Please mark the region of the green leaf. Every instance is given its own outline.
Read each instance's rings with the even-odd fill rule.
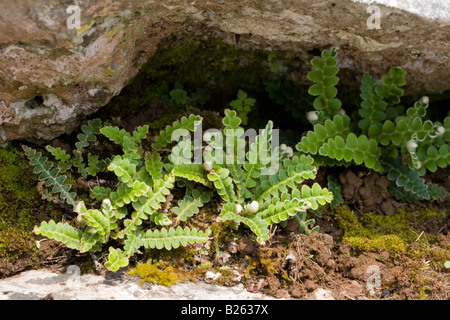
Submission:
[[[52,193],[58,193],[61,199],[65,200],[69,205],[76,205],[77,201],[75,199],[76,195],[74,192],[70,192],[71,184],[65,184],[65,180],[68,178],[64,175],[60,175],[60,169],[56,168],[52,169],[52,163],[48,162],[47,158],[42,156],[42,153],[24,145],[22,145],[23,150],[30,161],[30,164],[34,166],[33,172],[39,175],[38,179],[41,181],[45,181],[45,186],[49,187],[53,186]]]
[[[200,183],[207,187],[212,186],[211,182],[208,180],[207,176],[207,172],[206,172],[201,164],[177,164],[173,169],[173,174],[176,176]]]
[[[129,261],[122,250],[113,248],[114,247],[109,247],[109,251],[108,260],[105,264],[105,267],[109,270],[113,272],[117,271],[119,268],[127,266],[129,263]]]
[[[145,166],[148,173],[149,173],[153,180],[153,182],[162,178],[164,165],[158,152],[154,151],[150,153],[148,151],[145,155]]]
[[[180,245],[185,247],[190,244],[205,242],[208,240],[208,235],[209,231],[206,232],[200,231],[194,228],[190,230],[188,227],[182,228],[179,225],[176,229],[172,228],[168,229],[154,230],[156,231],[149,230],[142,236],[141,240],[141,244],[146,248],[153,248],[170,250],[173,248],[177,249]]]
[[[174,131],[179,129],[183,130],[187,130],[193,133],[201,123],[202,118],[200,116],[190,115],[189,118],[183,116],[179,121],[175,121],[172,125],[168,126],[163,130],[161,131],[159,135],[155,137],[155,141],[152,145],[152,147],[155,151],[159,151],[163,148],[170,144],[170,143],[175,142],[172,138]]]
[[[224,168],[218,168],[215,172],[211,172],[207,175],[208,179],[212,182],[217,190],[218,194],[227,202],[235,202],[236,198],[235,197],[235,193],[232,179],[229,177],[230,171]]]
[[[422,199],[429,199],[430,197],[424,180],[420,177],[418,172],[410,170],[407,165],[402,164],[400,157],[395,159],[386,159],[383,164],[385,170],[388,174],[387,176],[389,180],[394,181],[398,187],[404,188],[405,191],[414,193],[417,196]]]
[[[129,186],[131,186],[136,175],[136,165],[131,163],[129,159],[127,158],[122,158],[121,156],[117,155],[117,157],[116,155],[110,164],[109,163],[108,169],[109,171],[113,171],[120,180]]]
[[[269,234],[268,223],[257,215],[254,215],[246,217],[238,214],[236,205],[233,203],[226,203],[223,207],[221,212],[220,217],[223,221],[232,220],[239,224],[242,223],[248,226],[257,236],[257,241],[261,243],[269,239]]]
[[[83,233],[82,231],[69,225],[68,223],[56,223],[52,220],[48,221],[50,222],[43,221],[39,227],[34,228],[33,232],[38,235],[42,235],[48,238],[64,243],[68,248],[80,250]]]
[[[171,209],[177,216],[177,220],[182,221],[188,221],[186,220],[199,212],[199,208],[203,206],[205,203],[209,202],[213,192],[198,188],[192,191],[192,195],[186,195],[183,200],[179,200],[177,206]]]

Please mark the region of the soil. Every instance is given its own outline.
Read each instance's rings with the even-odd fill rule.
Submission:
[[[328,206],[322,213],[322,217],[313,217],[321,230],[308,235],[300,234],[297,222],[292,218],[285,227],[276,226],[269,241],[263,247],[254,240],[254,236],[248,229],[228,230],[228,234],[222,238],[215,251],[212,242],[210,252],[198,259],[191,259],[189,268],[196,267],[197,280],[208,281],[228,286],[242,283],[249,291],[258,292],[285,299],[314,299],[316,290],[321,288],[327,290],[336,300],[359,300],[374,299],[397,300],[408,299],[450,300],[450,270],[443,267],[443,262],[450,260],[450,244],[449,199],[427,203],[423,206],[398,201],[386,192],[388,181],[384,177],[356,168],[346,168],[337,174],[342,185],[343,203],[341,207],[355,215],[365,229],[373,227],[365,217],[367,212],[375,212],[381,217],[392,217],[400,210],[415,212],[437,212],[422,219],[415,220],[413,215],[405,228],[417,235],[412,241],[405,241],[404,250],[399,252],[388,247],[375,250],[364,250],[346,240],[347,231],[342,225],[337,214]],[[81,267],[82,272],[105,273],[104,269],[97,267],[90,253],[80,254],[53,240],[39,241],[39,247],[20,257],[13,263],[4,258],[0,258],[0,277],[7,277],[32,268],[44,268],[62,272],[70,265],[75,264]],[[123,120],[128,129],[161,117],[161,113],[148,111]],[[187,258],[180,259],[188,249],[178,249],[163,258],[174,266],[186,268]],[[440,170],[427,178],[450,191],[448,183],[449,170]],[[52,145],[66,147],[72,137],[61,137]],[[324,186],[329,170],[319,170],[318,181]],[[214,280],[204,277],[207,270],[221,275]],[[204,213],[196,216],[192,223],[203,224]],[[142,256],[131,261],[132,268],[135,264]],[[153,106],[159,110],[162,103],[158,102]],[[208,267],[199,268],[199,263]],[[100,262],[105,257],[97,257]]]

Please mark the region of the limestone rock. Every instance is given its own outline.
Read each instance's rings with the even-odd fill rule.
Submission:
[[[72,1],[24,0],[18,5],[16,1],[4,0],[0,4],[0,33],[0,144],[5,145],[10,141],[20,139],[35,143],[46,142],[64,133],[71,133],[84,117],[93,113],[106,104],[138,73],[142,65],[154,55],[161,41],[168,41],[176,47],[178,40],[194,35],[203,35],[222,39],[227,43],[248,50],[285,50],[296,53],[306,64],[302,70],[293,71],[291,77],[300,83],[307,84],[308,61],[320,51],[331,46],[339,46],[340,81],[343,86],[359,86],[361,73],[366,71],[378,78],[395,65],[407,70],[407,85],[405,89],[408,94],[439,94],[450,89],[450,69],[449,65],[450,45],[450,25],[442,20],[428,20],[402,10],[381,5],[381,29],[369,29],[367,22],[370,16],[367,12],[368,4],[343,0],[324,0],[311,2],[307,0],[265,0],[254,2],[233,0],[223,1],[196,1],[174,0],[170,1],[106,0],[99,1],[87,0],[79,3],[81,24],[79,29],[69,29],[67,22],[73,12],[66,12]]]
[[[66,300],[229,300],[233,299],[242,300],[270,300],[274,298],[257,293],[250,293],[242,285],[233,287],[223,287],[202,282],[195,283],[189,282],[181,282],[170,287],[153,284],[146,284],[139,286],[139,278],[118,273],[103,277],[90,274],[80,275],[78,266],[69,266],[65,274],[59,274],[43,269],[23,272],[16,276],[0,280],[0,300],[38,300],[43,299]]]

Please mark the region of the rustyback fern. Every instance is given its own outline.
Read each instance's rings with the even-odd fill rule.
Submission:
[[[318,112],[320,120],[333,117],[341,107],[341,101],[336,98],[338,92],[336,86],[340,80],[336,75],[339,70],[335,58],[337,51],[334,49],[331,50],[324,50],[320,58],[314,58],[311,62],[314,70],[309,73],[308,77],[314,84],[309,89],[309,94],[317,97],[313,103],[315,108]]]
[[[421,178],[427,171],[434,172],[439,168],[446,168],[450,163],[449,143],[450,129],[450,116],[446,117],[442,123],[438,121],[434,122],[426,118],[429,101],[428,97],[423,97],[404,112],[404,108],[400,104],[404,91],[400,88],[405,85],[405,71],[398,67],[391,68],[388,75],[383,76],[380,81],[374,80],[370,74],[364,73],[362,77],[361,94],[361,107],[350,117],[346,115],[338,100],[335,86],[338,82],[337,74],[339,69],[335,60],[337,50],[324,50],[320,58],[314,58],[311,62],[313,69],[307,77],[314,83],[309,89],[310,94],[317,97],[313,104],[315,111],[307,112],[307,118],[314,125],[313,130],[306,132],[295,148],[300,152],[312,155],[318,164],[333,165],[361,165],[384,174],[401,190],[415,194],[411,198],[429,199],[446,194],[437,186],[425,185]],[[399,195],[399,189],[394,192]]]
[[[169,227],[173,222],[182,223],[198,213],[200,208],[212,198],[212,191],[194,186],[184,198],[179,201],[173,212],[166,210],[172,198],[171,191],[175,185],[175,179],[189,179],[212,187],[203,168],[191,167],[183,164],[179,166],[167,161],[158,151],[158,147],[168,146],[171,142],[166,135],[176,129],[194,130],[200,117],[185,117],[163,130],[159,136],[155,138],[157,149],[145,152],[142,142],[147,139],[148,126],[139,127],[131,133],[110,125],[100,127],[98,121],[93,121],[83,127],[77,143],[76,155],[72,158],[60,149],[47,147],[58,163],[70,163],[76,167],[80,176],[85,176],[90,167],[83,164],[84,154],[89,152],[88,147],[98,139],[97,135],[102,135],[122,148],[122,154],[116,155],[104,162],[105,168],[95,173],[106,171],[113,172],[117,179],[117,184],[113,188],[97,185],[91,189],[91,198],[96,200],[89,204],[84,201],[76,200],[76,192],[70,192],[71,184],[66,182],[67,177],[61,174],[61,169],[41,153],[27,146],[23,148],[40,179],[48,187],[52,187],[51,192],[67,202],[79,216],[73,222],[43,222],[34,229],[35,233],[65,243],[68,247],[82,252],[93,251],[101,251],[102,247],[114,241],[123,244],[122,248],[110,246],[105,267],[113,271],[128,265],[129,258],[142,247],[159,249],[164,248],[168,250],[193,243],[208,241],[209,230],[201,231],[194,228],[184,227],[173,228]],[[92,163],[98,162],[98,158],[93,159],[93,155],[89,155]],[[97,201],[101,201],[101,207],[96,209]]]
[[[272,145],[274,133],[273,124],[270,120],[266,127],[257,134],[249,145],[244,141],[244,130],[240,127],[241,121],[234,110],[225,110],[225,116],[223,120],[224,127],[223,131],[227,154],[221,150],[212,150],[207,154],[204,169],[208,172],[207,177],[213,184],[217,192],[224,202],[220,216],[221,220],[232,220],[239,224],[244,224],[252,230],[257,237],[257,241],[263,243],[269,239],[269,228],[271,224],[283,221],[309,209],[314,209],[321,205],[331,202],[333,198],[331,193],[316,184],[310,189],[301,183],[308,179],[314,179],[318,169],[314,166],[312,157],[304,155],[295,156],[286,152],[281,159],[280,148]],[[241,158],[243,151],[245,156]]]
[[[67,177],[60,174],[61,169],[58,167],[54,167],[53,163],[49,162],[47,157],[43,156],[42,153],[35,150],[27,146],[23,146],[23,149],[30,161],[30,164],[34,166],[33,172],[36,174],[39,174],[38,179],[41,181],[45,181],[45,187],[52,187],[50,191],[53,194],[59,194],[60,198],[66,202],[70,205],[77,205],[76,192],[70,192],[72,187],[70,183],[66,183]],[[47,197],[51,198],[51,196],[47,192]]]

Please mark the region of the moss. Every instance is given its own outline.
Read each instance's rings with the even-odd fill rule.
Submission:
[[[236,283],[234,280],[236,277],[236,275],[233,270],[228,267],[222,267],[215,270],[220,273],[220,275],[216,280],[215,278],[214,283],[220,286],[230,286]]]
[[[445,261],[450,259],[450,248],[446,248],[445,241],[421,230],[420,226],[430,220],[440,219],[444,221],[448,220],[448,212],[441,212],[437,209],[431,208],[406,208],[397,210],[392,216],[386,216],[371,212],[365,214],[360,218],[346,205],[333,208],[332,211],[339,226],[344,232],[342,239],[343,242],[351,244],[354,250],[375,252],[385,250],[392,254],[405,253],[412,258],[416,259],[430,260],[436,265],[438,269],[442,269]]]
[[[344,236],[343,241],[351,244],[353,248],[362,251],[366,251],[375,252],[379,251],[386,250],[390,253],[403,253],[407,250],[405,244],[401,238],[396,235],[384,235],[380,236],[365,237],[349,236]]]
[[[141,262],[137,264],[136,268],[133,269],[127,274],[132,275],[138,275],[141,279],[141,285],[146,282],[153,283],[157,283],[166,286],[171,286],[183,280],[189,279],[189,272],[184,271],[180,268],[176,268],[163,261],[160,261],[156,263],[152,263],[150,259],[146,264]]]
[[[406,243],[410,243],[417,238],[417,234],[411,228],[411,215],[403,210],[398,210],[392,216],[387,216],[381,215],[377,213],[369,213],[365,214],[362,220],[367,229],[372,233],[377,234],[395,234],[400,238]]]
[[[21,150],[14,146],[10,146],[4,149],[0,149],[0,234],[2,235],[0,239],[0,255],[9,259],[15,260],[23,253],[28,253],[34,243],[31,238],[33,227],[39,222],[40,218],[51,218],[60,220],[61,216],[61,210],[53,204],[42,199],[36,189],[36,186],[38,181],[36,176],[32,171],[25,156]]]
[[[238,90],[253,91],[257,88],[263,90],[262,76],[269,74],[270,68],[264,63],[267,59],[267,53],[263,51],[250,51],[228,44],[209,34],[191,36],[177,40],[169,39],[159,45],[158,50],[152,57],[141,69],[139,73],[130,84],[131,89],[136,82],[139,89],[137,93],[130,90],[132,94],[123,96],[123,101],[135,112],[146,105],[150,101],[154,99],[160,99],[171,91],[175,83],[180,83],[186,91],[190,92],[202,88],[206,88],[211,91],[211,97],[220,97],[220,101],[209,101],[209,106],[213,108],[221,108],[234,99]]]
[[[12,227],[8,227],[1,230],[0,237],[0,257],[5,258],[10,262],[15,262],[19,258],[25,253],[32,253],[29,258],[34,261],[36,250],[35,243],[32,239],[30,232],[29,232]]]
[[[224,221],[215,223],[211,225],[210,230],[211,228],[211,234],[214,238],[213,246],[215,250],[218,254],[220,246],[225,245],[229,242],[233,240],[235,236],[235,231],[239,228],[235,221],[231,220],[227,220],[229,221]]]
[[[262,265],[267,273],[270,277],[273,277],[280,272],[280,267],[277,260],[273,257],[273,253],[275,253],[275,249],[262,247],[260,250],[259,260],[261,265]]]
[[[335,217],[339,226],[344,232],[345,236],[361,236],[368,237],[372,235],[372,233],[362,225],[358,218],[350,208],[346,204],[338,207],[334,208]]]
[[[350,243],[355,250],[374,252],[385,250],[391,254],[402,253],[406,251],[406,244],[397,234],[380,234],[374,233],[371,229],[364,226],[352,210],[345,204],[334,209],[336,219],[340,228],[344,231],[344,235],[342,239],[343,243]]]

